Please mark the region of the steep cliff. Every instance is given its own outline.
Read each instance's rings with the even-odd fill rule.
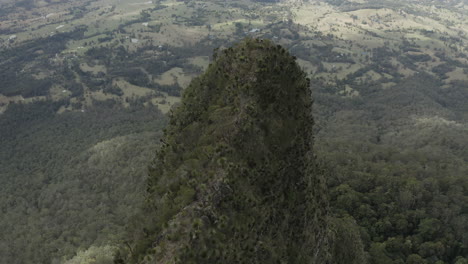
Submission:
[[[324,247],[326,202],[323,178],[316,168],[312,150],[312,127],[311,100],[309,82],[293,57],[284,49],[267,40],[247,39],[232,47],[216,53],[214,61],[202,76],[196,78],[184,92],[180,106],[173,111],[170,123],[166,129],[163,144],[150,168],[145,222],[146,227],[135,243],[129,243],[129,253],[120,255],[121,261],[151,263],[322,263],[326,252]]]

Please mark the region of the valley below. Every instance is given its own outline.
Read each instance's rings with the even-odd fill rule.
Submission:
[[[112,263],[118,248],[133,239],[130,234],[145,217],[140,209],[146,198],[148,168],[153,160],[170,118],[179,105],[185,89],[204,72],[223,52],[244,39],[268,39],[290,52],[310,81],[313,101],[314,135],[313,151],[326,179],[330,238],[352,246],[344,248],[337,244],[329,250],[334,263],[419,264],[468,264],[468,7],[464,1],[310,0],[257,1],[251,0],[226,1],[132,0],[16,1],[0,0],[0,239],[0,263]]]

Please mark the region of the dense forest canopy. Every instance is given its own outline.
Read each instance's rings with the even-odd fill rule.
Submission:
[[[464,1],[415,0],[411,1],[366,0],[202,1],[159,0],[149,2],[133,0],[16,1],[0,0],[0,201],[0,263],[113,263],[119,249],[124,260],[130,245],[136,256],[146,255],[147,244],[160,229],[141,229],[148,219],[140,209],[149,198],[146,194],[147,168],[159,148],[168,113],[174,112],[182,97],[197,96],[207,102],[218,95],[212,88],[185,94],[189,82],[214,65],[217,58],[245,37],[268,39],[291,54],[311,83],[315,124],[311,132],[315,138],[313,148],[320,174],[326,178],[328,190],[320,199],[328,199],[329,206],[326,217],[327,257],[331,263],[380,263],[465,264],[468,258],[468,140],[468,56],[467,7]],[[171,204],[180,206],[193,198],[191,187],[177,189],[172,196],[179,198]],[[236,53],[237,59],[246,61],[254,57]],[[152,194],[162,194],[168,191],[161,187]],[[155,177],[157,169],[151,167],[150,179]],[[164,212],[165,217],[173,216],[174,209]],[[219,110],[219,118],[229,116]]]
[[[103,246],[120,241],[125,224],[138,211],[133,205],[144,198],[137,194],[143,190],[147,164],[160,136],[158,130],[165,125],[165,117],[156,109],[135,105],[128,109],[123,109],[114,102],[99,104],[85,112],[56,114],[57,104],[46,101],[26,105],[20,104],[11,106],[0,118],[0,131],[2,146],[0,153],[0,206],[2,213],[0,224],[1,250],[0,248],[1,263],[60,263],[65,255],[74,255],[77,248],[86,248],[92,245]]]

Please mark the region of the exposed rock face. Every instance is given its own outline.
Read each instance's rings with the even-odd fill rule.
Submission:
[[[148,182],[148,210],[154,212],[145,229],[145,239],[140,240],[133,250],[132,260],[150,263],[324,263],[323,239],[325,231],[324,216],[326,208],[325,189],[322,177],[315,168],[312,150],[312,130],[311,99],[308,81],[293,57],[287,51],[267,40],[248,39],[217,54],[214,61],[203,75],[195,79],[185,91],[181,105],[173,112],[170,123],[165,132],[164,144],[151,167]]]

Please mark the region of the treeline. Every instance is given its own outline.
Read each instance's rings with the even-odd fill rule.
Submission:
[[[66,48],[66,43],[70,40],[77,40],[83,37],[86,27],[81,26],[70,32],[62,33],[46,38],[41,38],[21,44],[20,46],[4,50],[0,52],[0,80],[2,80],[2,84],[0,87],[0,93],[6,96],[22,95],[23,97],[27,97],[47,95],[50,88],[54,80],[52,76],[47,76],[42,79],[33,78],[32,75],[38,72],[37,69],[46,70],[54,70],[50,64],[49,60]],[[32,63],[34,63],[34,67],[26,67]]]
[[[88,50],[85,54],[88,60],[97,61],[101,64],[106,66],[107,70],[107,74],[103,75],[95,75],[81,71],[78,66],[74,68],[82,77],[82,81],[93,90],[97,90],[109,85],[112,83],[112,79],[122,77],[131,84],[160,91],[168,92],[169,95],[180,96],[182,89],[178,84],[171,86],[162,86],[153,81],[150,77],[159,75],[175,67],[188,68],[188,63],[185,57],[175,57],[169,52],[163,52],[158,54],[158,56],[147,56],[147,52],[160,52],[160,48],[152,46],[141,48],[134,52],[130,53],[122,46],[116,47],[95,47]]]

